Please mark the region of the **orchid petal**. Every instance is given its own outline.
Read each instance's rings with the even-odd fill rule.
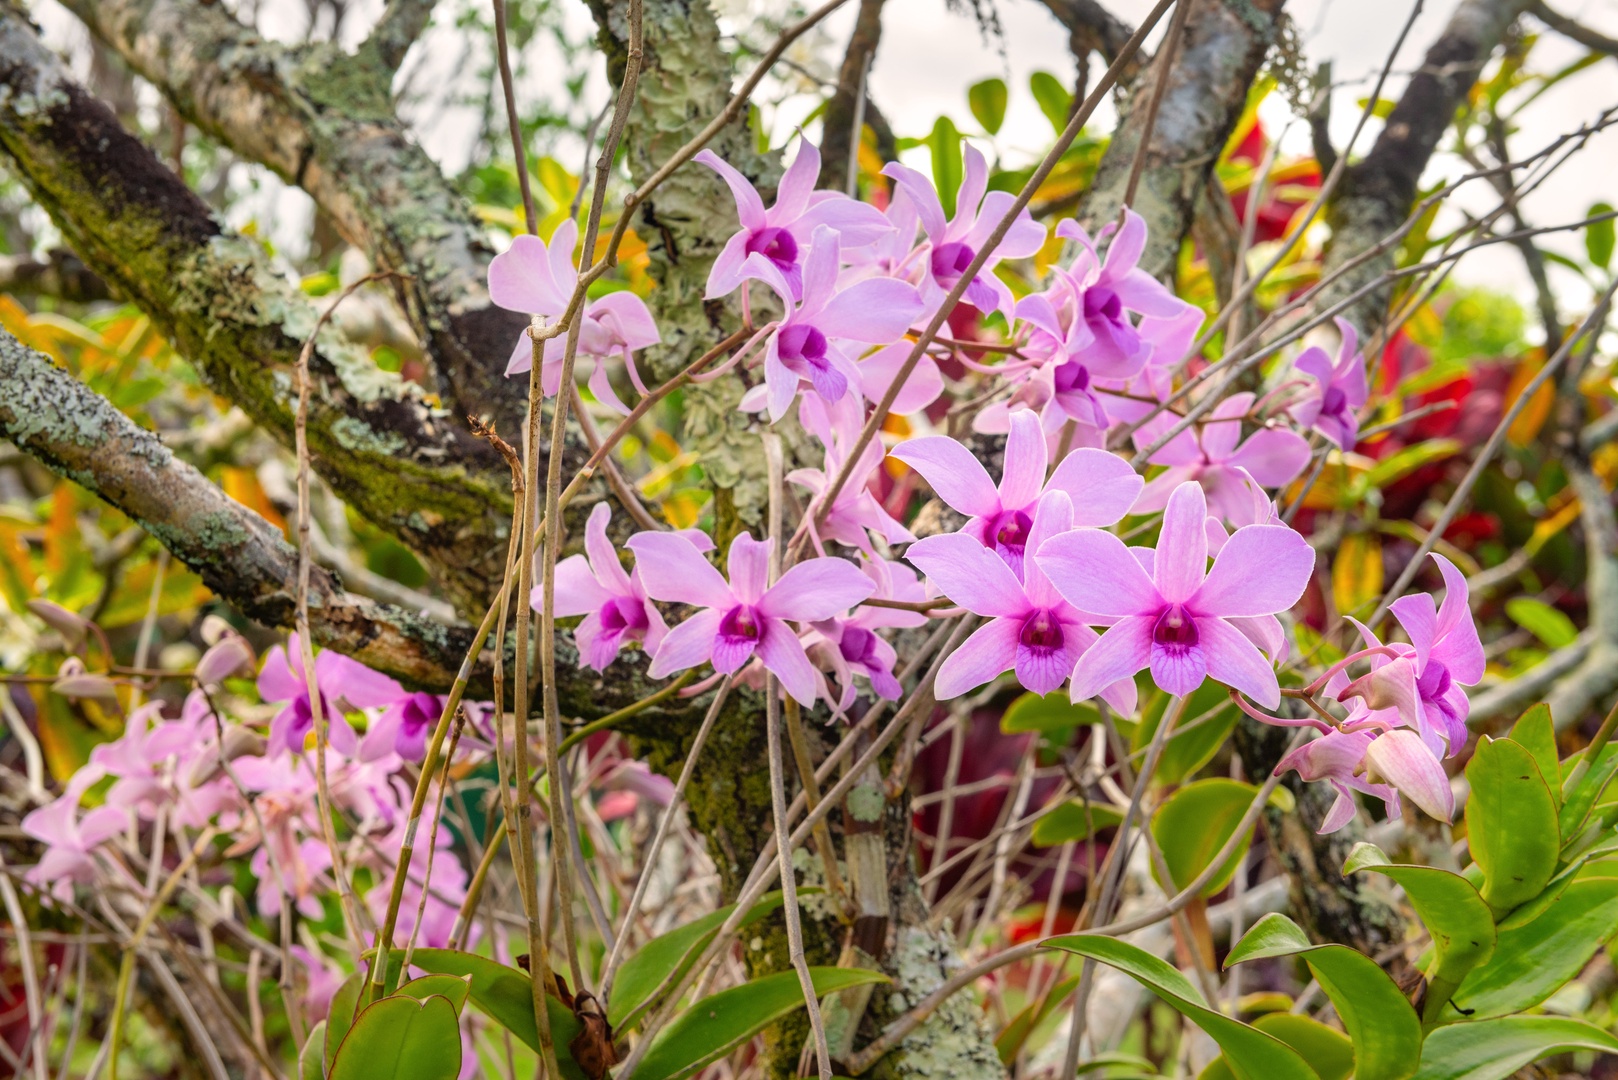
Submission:
[[[1026,614],[1031,608],[1022,586],[1004,560],[973,537],[960,533],[927,537],[910,546],[906,553],[906,559],[925,573],[932,583],[955,603],[979,615],[994,617],[1016,617]]]
[[[717,173],[729,188],[735,201],[739,219],[743,228],[751,232],[757,232],[768,225],[762,200],[753,184],[736,169],[713,152],[706,149],[694,156],[693,160],[708,167]]]
[[[1134,674],[1149,664],[1151,657],[1153,618],[1134,616],[1122,620],[1106,630],[1096,642],[1085,650],[1073,672],[1070,696],[1075,703],[1095,697],[1122,680],[1132,679]]]
[[[1005,445],[1001,480],[998,487],[1000,507],[1007,511],[1021,510],[1036,501],[1045,483],[1048,458],[1048,446],[1037,416],[1027,410],[1011,415],[1011,427]]]
[[[960,442],[947,436],[931,436],[906,441],[894,448],[889,454],[908,465],[922,476],[944,502],[957,511],[968,516],[979,517],[994,515],[1001,509],[999,494],[981,462]]]
[[[938,701],[948,701],[990,681],[1015,665],[1022,620],[1017,618],[995,618],[972,634],[942,664],[935,679],[934,696]]]
[[[1168,499],[1156,551],[1154,578],[1157,590],[1167,603],[1184,603],[1197,593],[1207,574],[1206,500],[1200,485],[1188,482],[1180,485]]]
[[[1288,610],[1300,599],[1313,573],[1316,555],[1306,540],[1290,527],[1282,525],[1249,525],[1236,530],[1223,546],[1208,576],[1187,604],[1198,614],[1221,616],[1265,616]]]
[[[699,612],[669,631],[658,648],[648,671],[648,676],[657,679],[707,662],[711,659],[722,613],[711,609]]]
[[[729,609],[737,600],[722,576],[687,539],[670,533],[643,532],[630,537],[625,545],[636,554],[637,570],[648,595],[658,600],[691,604],[702,607]]]
[[[823,557],[797,563],[757,600],[758,610],[768,616],[804,622],[821,621],[848,610],[875,592],[876,584],[853,563],[841,558]]]
[[[1243,693],[1264,707],[1274,709],[1280,704],[1280,691],[1273,667],[1246,636],[1229,624],[1218,618],[1196,618],[1195,621],[1209,676]]]
[[[1449,823],[1453,820],[1455,805],[1454,793],[1442,765],[1425,746],[1417,733],[1407,729],[1394,729],[1374,739],[1365,753],[1367,760],[1378,774],[1411,799],[1430,816]]]
[[[1127,617],[1150,613],[1155,616],[1164,603],[1155,585],[1135,557],[1117,536],[1094,529],[1078,529],[1049,540],[1034,552],[1034,560],[1056,590],[1076,609],[1108,617]]]

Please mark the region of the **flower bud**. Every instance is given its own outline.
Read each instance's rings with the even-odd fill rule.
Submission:
[[[234,675],[252,673],[255,658],[252,648],[244,638],[233,631],[229,631],[211,646],[198,662],[194,675],[200,685],[213,686]]]
[[[81,645],[90,627],[90,623],[78,614],[50,601],[42,599],[34,599],[27,602],[28,610],[61,635],[68,650],[75,651]]]
[[[85,698],[115,701],[117,696],[116,684],[112,680],[101,674],[87,673],[82,662],[76,658],[69,658],[59,667],[58,677],[51,687],[54,692],[69,698]]]

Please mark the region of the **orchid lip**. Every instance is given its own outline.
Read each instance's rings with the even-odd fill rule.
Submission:
[[[1048,652],[1059,650],[1065,645],[1065,634],[1061,624],[1049,611],[1042,609],[1035,613],[1025,621],[1019,634],[1019,643],[1026,648]]]
[[[724,615],[719,626],[719,636],[736,643],[756,643],[761,637],[761,621],[755,609],[749,605],[742,604],[733,608]]]
[[[824,333],[812,325],[802,324],[787,326],[781,330],[778,339],[778,348],[783,360],[803,359],[812,362],[824,362],[828,347],[828,341]]]
[[[931,254],[931,269],[934,277],[941,282],[952,282],[959,278],[970,265],[976,254],[972,248],[962,242],[950,242],[939,245]]]
[[[745,249],[748,254],[761,254],[779,268],[784,270],[793,267],[797,264],[799,251],[797,242],[788,230],[776,227],[769,227],[754,233],[746,243]]]
[[[1199,644],[1200,636],[1194,621],[1181,605],[1171,605],[1160,614],[1153,628],[1153,643],[1172,651],[1182,651],[1194,648]]]

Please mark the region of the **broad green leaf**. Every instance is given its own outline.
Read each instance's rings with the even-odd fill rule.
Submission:
[[[1415,1012],[1391,978],[1371,959],[1342,945],[1313,945],[1297,924],[1277,913],[1261,918],[1227,956],[1226,966],[1264,957],[1301,956],[1335,1007],[1354,1046],[1356,1080],[1403,1080],[1413,1073],[1421,1049],[1421,1026]]]
[[[1030,1002],[1007,1022],[1005,1027],[995,1038],[996,1049],[1002,1063],[1009,1065],[1020,1051],[1029,1036],[1078,986],[1079,976],[1071,976],[1059,981],[1046,992],[1043,997]]]
[[[1552,795],[1554,803],[1560,808],[1562,800],[1562,782],[1553,719],[1548,704],[1540,703],[1527,710],[1515,723],[1510,733],[1510,738],[1528,750],[1533,757]]]
[[[1585,244],[1588,256],[1593,264],[1603,269],[1607,269],[1612,259],[1615,239],[1614,219],[1609,217],[1603,220],[1591,222],[1585,229]],[[1592,204],[1586,216],[1591,218],[1613,213],[1613,207],[1604,201]]]
[[[1026,693],[1012,702],[1001,717],[1001,731],[1008,734],[1038,732],[1053,736],[1053,740],[1062,732],[1099,723],[1100,715],[1094,705],[1088,702],[1075,704],[1070,701],[1066,691],[1056,691],[1045,695]]]
[[[1535,598],[1523,596],[1510,599],[1505,604],[1507,615],[1522,628],[1530,632],[1548,648],[1557,649],[1573,643],[1578,634],[1577,627],[1565,613]]]
[[[1163,747],[1154,782],[1167,786],[1180,783],[1203,767],[1225,744],[1239,716],[1238,708],[1230,702],[1227,687],[1209,679],[1188,699],[1181,719]],[[1146,704],[1131,736],[1131,749],[1141,751],[1151,742],[1171,700],[1170,696],[1151,689],[1150,680],[1145,678]]]
[[[323,1080],[325,1073],[323,1057],[325,1041],[326,1022],[322,1019],[313,1026],[299,1055],[299,1080]]]
[[[413,966],[432,973],[459,976],[470,976],[470,1000],[481,1011],[504,1027],[531,1049],[539,1050],[538,1028],[535,1022],[530,974],[472,953],[443,949],[417,949],[411,958]],[[548,997],[546,1001],[558,1063],[568,1080],[585,1080],[584,1074],[568,1053],[567,1044],[579,1033],[580,1025],[570,1009],[554,998]]]
[[[635,1074],[636,1080],[672,1080],[692,1076],[708,1065],[720,1059],[772,1023],[804,1006],[803,992],[795,971],[782,971],[703,998],[678,1015],[659,1033]],[[888,981],[880,972],[848,968],[810,967],[810,974],[817,997],[853,986]]]
[[[1461,875],[1435,867],[1391,864],[1380,850],[1368,843],[1356,845],[1344,869],[1345,875],[1356,870],[1372,870],[1390,877],[1401,886],[1433,940],[1433,959],[1425,973],[1430,985],[1429,999],[1437,1001],[1428,1015],[1436,1017],[1436,1012],[1462,982],[1468,972],[1489,960],[1496,948],[1496,930],[1491,912],[1474,886]]]
[[[1506,1080],[1523,1067],[1545,1056],[1581,1049],[1618,1054],[1618,1038],[1584,1021],[1550,1016],[1520,1016],[1450,1025],[1434,1031],[1425,1043],[1416,1080]]]
[[[1151,828],[1172,879],[1170,891],[1177,892],[1187,886],[1201,874],[1234,833],[1259,791],[1256,786],[1227,778],[1216,777],[1193,782],[1174,792],[1154,813]],[[1247,852],[1251,836],[1250,830],[1238,843],[1227,861],[1200,892],[1204,896],[1212,896],[1225,888]]]
[[[407,982],[398,989],[397,994],[423,1000],[430,996],[441,996],[449,1000],[458,1015],[464,1007],[470,991],[470,983],[468,977],[442,974],[431,974]]]
[[[1592,878],[1572,882],[1539,916],[1526,924],[1501,929],[1495,953],[1488,963],[1472,971],[1452,998],[1456,1007],[1475,1020],[1507,1015],[1539,1004],[1572,978],[1576,977],[1618,927],[1618,878]]]
[[[1120,824],[1124,812],[1108,804],[1072,799],[1040,818],[1033,827],[1032,840],[1036,846],[1046,847],[1089,839],[1095,832]]]
[[[1209,1007],[1199,991],[1181,973],[1166,962],[1125,941],[1097,935],[1077,934],[1047,940],[1046,946],[1086,956],[1125,972],[1198,1026],[1219,1045],[1238,1080],[1319,1080],[1318,1076],[1292,1048],[1276,1038]]]
[[[1497,918],[1539,894],[1554,873],[1560,848],[1557,808],[1530,751],[1512,740],[1482,737],[1465,772],[1472,789],[1464,812],[1472,857],[1485,874],[1481,894]]]
[[[461,1040],[456,1012],[449,1000],[434,995],[421,1002],[411,997],[392,996],[379,999],[360,1012],[341,1044],[329,1080],[374,1080],[380,1076],[394,1080],[456,1080],[461,1066]]]
[[[1001,78],[991,78],[974,84],[968,90],[968,102],[974,117],[989,135],[997,134],[1004,121],[1008,98],[1007,86]]]
[[[325,1072],[329,1074],[341,1043],[353,1023],[365,976],[363,970],[344,979],[333,996],[326,1021],[323,1051],[323,1063]]]
[[[1036,71],[1030,75],[1030,89],[1041,111],[1058,134],[1066,127],[1074,96],[1055,76],[1043,71]]]
[[[946,217],[953,217],[956,211],[956,199],[963,175],[963,161],[961,137],[953,122],[947,117],[941,116],[936,120],[928,139],[934,182]]]
[[[1354,1055],[1352,1041],[1341,1033],[1309,1017],[1283,1012],[1262,1015],[1253,1021],[1253,1027],[1277,1038],[1297,1051],[1322,1080],[1345,1080],[1354,1070]],[[1222,1055],[1209,1064],[1199,1075],[1198,1080],[1232,1080],[1233,1074]]]
[[[1559,818],[1560,837],[1564,845],[1576,838],[1583,829],[1594,805],[1618,770],[1618,745],[1609,744],[1589,770],[1574,785],[1572,776],[1578,761],[1583,760],[1583,752],[1569,757],[1562,770],[1563,780],[1562,803]]]
[[[735,905],[727,906],[648,941],[623,962],[615,978],[608,1007],[608,1017],[615,1031],[626,1030],[635,1024],[655,1002],[658,990],[674,975],[682,974],[709,943],[733,910]],[[765,895],[748,913],[739,925],[746,928],[782,906],[781,892],[776,891]]]

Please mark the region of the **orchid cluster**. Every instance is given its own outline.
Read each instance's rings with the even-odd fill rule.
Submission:
[[[740,226],[711,269],[708,299],[738,298],[751,340],[710,376],[732,371],[748,385],[740,407],[776,423],[790,414],[821,447],[821,462],[784,477],[808,505],[792,537],[725,536],[722,573],[714,539],[698,529],[641,531],[615,547],[605,503],[592,509],[578,553],[556,564],[553,617],[571,619],[579,664],[604,672],[629,648],[647,657],[651,679],[712,667],[681,692],[694,695],[726,676],[847,719],[863,693],[891,701],[903,696],[896,635],[944,618],[970,618],[976,627],[938,666],[931,694],[949,701],[1009,675],[1036,695],[1060,690],[1130,717],[1146,684],[1183,699],[1214,679],[1258,718],[1318,732],[1281,763],[1340,792],[1322,830],[1340,828],[1356,813],[1355,791],[1379,798],[1395,814],[1401,793],[1445,820],[1455,808],[1442,762],[1465,743],[1466,686],[1480,680],[1485,662],[1459,570],[1438,555],[1446,596],[1409,595],[1391,606],[1408,642],[1384,642],[1363,625],[1364,646],[1301,691],[1278,675],[1292,660],[1288,619],[1316,575],[1316,552],[1274,503],[1325,447],[1353,448],[1367,379],[1352,327],[1341,323],[1338,355],[1306,349],[1262,397],[1246,391],[1207,401],[1206,379],[1187,392],[1183,368],[1203,315],[1139,268],[1147,227],[1133,212],[1091,235],[1069,220],[1049,236],[1024,210],[989,244],[1014,200],[987,187],[987,162],[969,145],[952,217],[925,176],[892,163],[892,193],[883,209],[816,188],[819,152],[803,141],[769,208],[747,178],[708,151],[696,156],[733,194]],[[330,793],[348,836],[342,857],[371,874],[365,906],[381,919],[412,796],[403,766],[420,761],[445,699],[413,691],[351,659],[323,651],[306,673],[297,640],[271,649],[257,675],[266,738],[216,709],[218,683],[252,659],[241,639],[227,636],[209,653],[177,718],[149,705],[130,711],[124,736],[99,748],[58,799],[27,816],[22,828],[47,848],[27,879],[62,904],[102,872],[126,874],[117,841],[141,822],[219,828],[252,863],[258,912],[321,916],[334,856],[322,840],[311,746],[316,706],[329,722]],[[571,220],[548,241],[521,236],[490,266],[492,302],[542,319],[563,317],[578,280]],[[607,292],[578,311],[578,352],[595,364],[586,382],[600,406],[628,413],[608,375],[615,361],[645,395],[633,354],[661,340],[647,305],[630,292]],[[469,877],[442,832],[427,895],[424,849],[409,868],[399,934],[410,935],[421,903],[423,944],[448,945]],[[670,786],[638,763],[608,756],[586,780],[603,820],[669,800]],[[938,430],[947,371],[989,375],[993,392],[976,400],[972,442]],[[951,293],[997,336],[916,344]],[[1055,239],[1067,248],[1042,291],[1015,292],[998,264],[1031,256]],[[470,704],[459,752],[470,763],[489,759],[499,737],[491,706]],[[1337,703],[1343,718],[1276,715],[1284,696]],[[540,348],[543,392],[560,391],[564,337]],[[929,530],[907,513],[908,495],[925,482],[939,503]],[[888,400],[894,415],[889,443],[869,436],[870,404]],[[523,335],[507,373],[529,370],[535,343]],[[1145,476],[1112,448],[1127,441],[1149,456]]]

